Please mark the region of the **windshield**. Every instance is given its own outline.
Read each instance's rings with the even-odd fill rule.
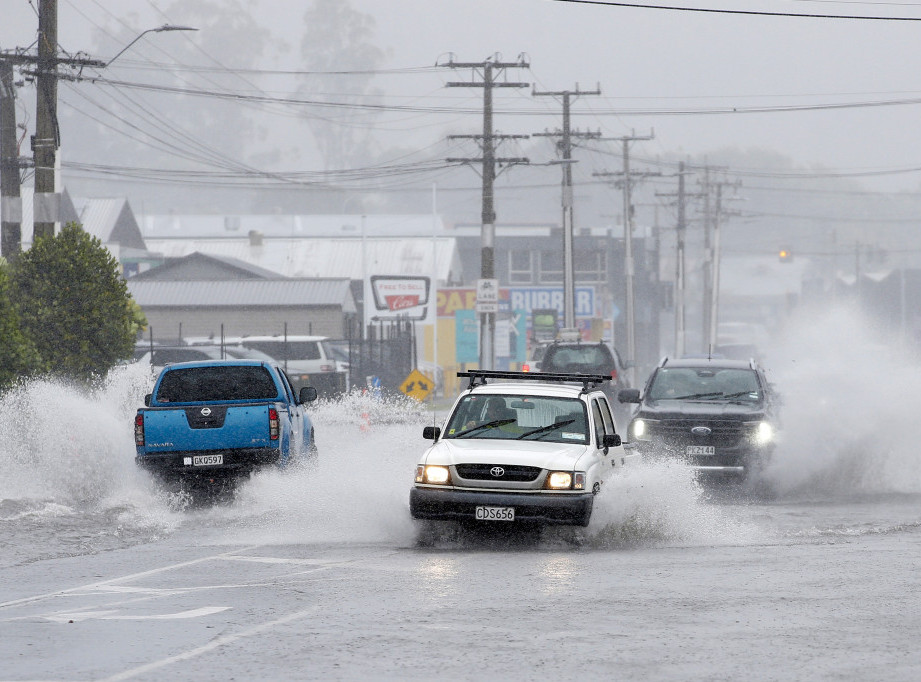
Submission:
[[[277,397],[278,390],[268,370],[262,366],[213,366],[171,370],[164,374],[157,392],[156,401],[161,402],[205,402],[212,401],[269,399]]]
[[[756,402],[762,400],[760,386],[756,372],[750,369],[708,367],[694,368],[672,368],[664,367],[657,371],[648,392],[649,400],[679,400]]]
[[[581,400],[568,398],[503,395],[466,395],[458,404],[447,426],[446,438],[538,440],[552,442],[584,444],[589,442],[585,407]]]
[[[283,339],[273,340],[252,340],[244,339],[242,345],[262,352],[278,360],[315,360],[321,358],[320,347],[318,341],[293,341],[289,339],[286,343]]]
[[[612,363],[612,355],[606,347],[597,344],[550,347],[544,356],[541,367],[544,372],[552,371],[567,372],[592,371],[605,372]]]

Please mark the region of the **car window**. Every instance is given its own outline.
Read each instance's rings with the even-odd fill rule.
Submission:
[[[285,374],[281,369],[276,367],[275,370],[279,380],[288,398],[288,402],[294,402],[294,391],[287,376]]]
[[[597,399],[592,400],[592,412],[596,441],[596,445],[599,445],[603,435],[606,431],[604,420]]]
[[[650,386],[648,393],[651,400],[718,400],[725,399],[757,401],[761,399],[760,384],[755,371],[750,369],[709,367],[697,368],[672,368],[664,367],[657,370]]]
[[[604,433],[611,434],[617,433],[614,421],[610,411],[609,406],[606,400],[596,398],[593,402],[594,402],[601,415],[604,426]]]
[[[514,439],[569,443],[588,443],[588,433],[585,407],[581,400],[573,398],[502,395],[471,394],[463,397],[456,407],[447,425],[444,438],[471,439]]]
[[[541,366],[545,370],[552,368],[558,371],[568,371],[567,366],[572,366],[572,372],[580,367],[601,369],[612,364],[612,357],[609,350],[603,345],[586,344],[586,345],[559,347],[548,349]]]
[[[283,339],[262,341],[253,341],[244,339],[242,345],[255,349],[267,354],[277,360],[316,360],[322,357],[318,341],[290,341],[286,343]]]
[[[180,362],[207,360],[212,359],[217,359],[216,356],[203,351],[192,348],[158,349],[155,348],[152,354],[152,364],[159,366]]]
[[[198,367],[177,369],[168,371],[163,376],[158,389],[156,400],[160,402],[186,402],[265,399],[278,397],[278,391],[270,373],[264,366],[222,366],[218,367]]]

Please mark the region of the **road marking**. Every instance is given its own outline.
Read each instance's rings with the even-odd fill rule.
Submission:
[[[60,623],[76,622],[93,619],[102,620],[163,620],[186,619],[207,616],[227,610],[233,607],[225,606],[210,606],[180,612],[165,614],[136,615],[120,614],[114,610],[77,612],[73,613],[61,612],[57,614],[41,617],[47,620]]]
[[[103,679],[103,682],[117,682],[135,677],[181,661],[185,661],[196,657],[242,638],[252,636],[270,628],[307,617],[316,613],[320,607],[311,607],[313,608],[295,612],[284,617],[255,626],[237,633],[220,637],[207,644],[190,650],[183,653],[165,658],[124,671]]]
[[[250,551],[261,546],[253,545],[248,547],[240,548],[218,554],[169,565],[158,568],[118,577],[81,586],[18,599],[0,603],[0,609],[70,594],[93,589],[100,589],[124,581],[131,580],[202,563],[232,555],[238,552]]]

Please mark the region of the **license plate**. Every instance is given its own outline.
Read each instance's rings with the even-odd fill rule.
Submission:
[[[202,466],[219,465],[223,464],[223,454],[218,454],[216,455],[193,456],[192,466]]]
[[[687,446],[686,451],[686,455],[715,455],[715,446]]]
[[[475,510],[475,516],[477,520],[492,521],[514,521],[515,511],[513,507],[499,507],[477,506]]]

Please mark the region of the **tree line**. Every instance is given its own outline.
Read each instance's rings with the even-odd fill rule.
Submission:
[[[0,258],[0,391],[6,390],[27,377],[52,376],[83,383],[102,377],[118,362],[131,356],[138,333],[147,324],[144,315],[129,294],[118,262],[97,238],[85,232],[79,223],[67,223],[57,235],[37,239],[31,248],[9,263]]]

